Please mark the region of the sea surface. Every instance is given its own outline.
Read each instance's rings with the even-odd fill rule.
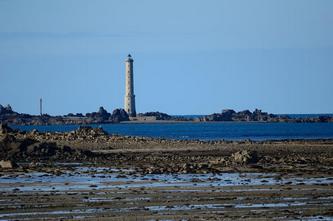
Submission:
[[[278,116],[286,116],[293,119],[299,118],[300,119],[310,118],[325,117],[333,117],[333,114],[328,113],[325,113],[321,114],[275,114]],[[200,118],[207,116],[208,115],[174,115],[172,116],[178,117],[182,117],[191,119]]]
[[[178,123],[131,123],[109,124],[95,124],[89,126],[96,127],[101,127],[110,134],[114,134],[132,136],[137,136],[163,138],[180,140],[254,140],[273,140],[296,139],[333,139],[333,123],[271,123],[249,122],[182,122]],[[49,125],[45,126],[11,126],[20,130],[29,131],[36,129],[41,132],[66,132],[75,130],[81,126],[79,125]]]

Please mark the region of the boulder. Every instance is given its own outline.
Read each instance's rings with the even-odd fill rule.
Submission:
[[[241,151],[236,152],[231,155],[231,161],[236,164],[245,164],[254,163],[258,162],[257,153],[254,151],[243,150]]]
[[[1,160],[0,163],[0,168],[5,169],[12,169],[17,167],[17,164],[12,161],[8,160]]]
[[[36,135],[40,132],[36,129],[33,129],[29,134],[34,135]]]
[[[104,109],[105,108],[101,106],[100,108],[99,106],[98,114],[103,115],[105,115],[110,114]]]
[[[0,134],[5,134],[10,133],[15,131],[6,124],[0,124]]]
[[[20,151],[21,142],[16,139],[15,136],[14,136],[10,134],[6,134],[0,138],[0,159],[9,159],[18,152]]]
[[[114,122],[128,121],[129,120],[129,116],[127,112],[123,109],[115,109],[112,114],[111,116],[111,120]]]
[[[13,111],[11,106],[9,104],[5,107],[1,105],[0,106],[0,115],[9,114],[11,114],[15,112]]]
[[[81,126],[76,130],[74,132],[75,134],[81,136],[92,136],[107,135],[107,132],[102,129],[104,128],[94,128],[90,126]]]
[[[234,114],[235,116],[236,112],[234,110],[230,109],[226,109],[222,111],[221,117],[223,121],[231,121]]]

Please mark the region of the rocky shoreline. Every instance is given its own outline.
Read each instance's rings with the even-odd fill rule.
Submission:
[[[260,142],[248,141],[189,141],[158,139],[151,138],[108,135],[102,128],[81,127],[76,131],[61,133],[41,133],[35,130],[30,132],[15,131],[5,125],[1,125],[0,142],[0,159],[16,162],[86,162],[109,165],[119,167],[131,167],[143,173],[216,173],[228,171],[281,171],[285,172],[292,171],[326,171],[333,166],[333,140],[308,140],[264,141]]]
[[[239,220],[296,220],[300,219],[311,220],[331,220],[333,216],[333,140],[293,140],[256,142],[252,141],[185,141],[109,135],[100,128],[82,127],[72,132],[60,133],[41,133],[37,131],[25,132],[14,130],[4,124],[0,125],[0,192],[1,196],[0,219],[11,220],[133,220]]]
[[[4,106],[0,105],[0,122],[2,123],[18,125],[53,125],[76,124],[86,124],[109,123],[118,123],[124,121],[129,121],[129,117],[127,113],[122,109],[116,109],[111,113],[108,112],[101,106],[97,112],[86,113],[84,116],[82,113],[75,113],[77,114],[70,113],[66,115],[62,116],[51,116],[47,114],[37,115],[32,115],[28,114],[20,113],[13,111],[10,105]]]
[[[97,112],[87,113],[84,116],[81,112],[76,114],[70,113],[63,116],[51,116],[47,114],[39,115],[30,115],[13,111],[10,105],[4,106],[0,105],[0,123],[3,123],[17,125],[53,125],[76,124],[82,125],[91,124],[104,124],[109,123],[132,122],[146,123],[159,122],[216,122],[220,121],[227,122],[231,121],[238,122],[266,122],[305,123],[324,123],[333,122],[333,116],[328,115],[324,116],[299,118],[292,118],[286,115],[278,115],[272,114],[256,109],[252,112],[248,110],[237,112],[231,109],[224,110],[220,113],[216,113],[200,117],[171,116],[165,113],[157,112],[138,113],[136,118],[130,118],[124,109],[115,109],[111,114],[102,107],[101,106]]]

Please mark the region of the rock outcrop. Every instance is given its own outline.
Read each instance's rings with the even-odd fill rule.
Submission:
[[[112,112],[112,114],[108,112],[101,106],[97,112],[86,113],[85,115],[80,113],[74,114],[71,113],[63,116],[51,116],[46,114],[40,115],[42,116],[17,113],[12,109],[10,105],[4,106],[0,105],[0,122],[5,123],[19,125],[49,125],[72,124],[93,124],[116,123],[123,121],[128,121],[129,117],[127,113],[124,109],[117,109]],[[224,121],[271,122],[293,122],[300,123],[307,122],[305,123],[318,122],[333,122],[333,116],[328,115],[326,116],[299,118],[292,118],[285,115],[279,115],[269,114],[260,110],[256,109],[252,112],[248,110],[237,112],[231,109],[226,109],[220,113],[216,113],[200,117],[172,116],[165,113],[158,112],[150,112],[137,114],[138,117],[150,117],[154,120],[183,121]]]
[[[275,115],[267,113],[257,109],[253,112],[246,110],[238,112],[234,112],[236,111],[229,109],[227,109],[222,111],[222,113],[213,113],[215,114],[208,115],[200,119],[202,121],[272,121],[278,119],[279,119],[279,117]]]
[[[10,133],[15,131],[6,124],[2,124],[1,122],[0,127],[0,134],[5,134]]]
[[[150,112],[142,113],[138,114],[138,116],[143,117],[156,117],[156,120],[171,120],[172,118],[171,116],[165,113],[160,112],[156,111],[158,112]]]
[[[12,109],[9,105],[4,107],[0,104],[0,122],[5,123],[19,125],[52,125],[67,124],[90,124],[113,123],[118,123],[122,121],[128,121],[129,119],[127,113],[122,109],[116,109],[112,114],[108,112],[101,106],[97,112],[86,113],[85,115],[80,113],[74,114],[71,113],[63,116],[51,116],[46,114],[40,115],[42,116],[36,115],[20,114],[12,110]]]
[[[0,160],[0,168],[5,169],[10,169],[17,168],[18,166],[16,163],[10,160]]]
[[[74,131],[74,135],[75,134],[81,137],[91,136],[95,137],[103,135],[107,135],[107,132],[105,131],[101,128],[93,128],[89,126],[81,126],[76,130]]]
[[[129,116],[127,112],[123,109],[115,109],[112,114],[111,116],[111,120],[114,122],[128,121],[129,120]]]
[[[258,162],[258,158],[257,153],[253,151],[243,150],[241,151],[236,152],[231,155],[231,161],[236,164],[240,164],[242,165],[251,163],[255,163]]]
[[[99,123],[106,122],[107,122],[111,120],[110,117],[111,119],[111,114],[106,111],[103,107],[100,107],[98,111],[98,112],[87,113],[86,116],[86,117],[92,121],[101,122]]]
[[[84,159],[95,155],[89,151],[85,151],[77,150],[65,145],[60,145],[54,142],[42,142],[31,138],[17,139],[14,135],[10,134],[6,134],[0,141],[0,159],[3,160],[3,166],[9,165],[8,161],[14,161],[12,162],[21,161],[26,161],[37,160],[41,161],[54,160],[71,160]]]
[[[0,104],[0,115],[12,114],[17,113],[13,111],[11,106],[9,104],[6,106],[5,107]]]

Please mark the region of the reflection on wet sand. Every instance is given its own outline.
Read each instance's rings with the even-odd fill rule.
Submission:
[[[222,216],[231,218],[250,217],[260,217],[264,214],[268,217],[274,217],[284,215],[284,219],[300,218],[308,220],[323,220],[332,218],[333,196],[333,178],[319,175],[263,173],[177,174],[142,174],[130,169],[119,169],[103,167],[95,167],[76,164],[72,165],[59,165],[58,173],[32,171],[28,173],[20,172],[2,172],[0,179],[0,189],[1,193],[0,208],[0,219],[5,220],[24,219],[28,220],[45,219],[80,219],[84,218],[101,219],[105,216],[111,219],[124,218],[131,220],[141,219],[145,220],[149,219],[154,220],[165,218],[173,220],[190,220],[200,217],[207,219],[218,219]],[[323,216],[318,217],[318,210]]]

